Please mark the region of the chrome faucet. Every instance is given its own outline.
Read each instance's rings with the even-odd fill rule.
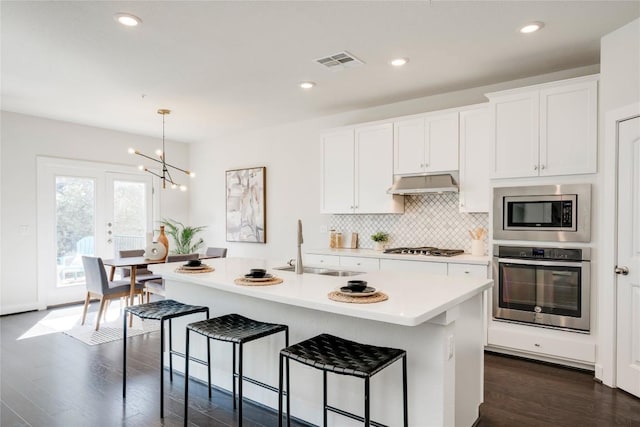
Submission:
[[[302,257],[301,246],[303,242],[302,225],[300,218],[298,221],[297,238],[297,255],[295,269],[295,274],[303,274],[303,268]]]

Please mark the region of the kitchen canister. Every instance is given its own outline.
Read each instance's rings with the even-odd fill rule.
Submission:
[[[473,239],[471,242],[471,255],[474,256],[483,256],[484,254],[485,249],[484,240],[477,239]]]

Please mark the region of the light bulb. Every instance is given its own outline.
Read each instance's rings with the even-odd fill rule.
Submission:
[[[187,191],[187,187],[185,185],[181,185],[180,187],[180,191],[184,192]]]
[[[408,59],[404,58],[398,58],[396,59],[395,59],[390,62],[391,64],[392,65],[396,67],[400,67],[404,65],[408,62]]]
[[[544,23],[540,22],[532,22],[520,28],[519,32],[526,34],[535,32],[539,30],[543,27],[544,27]]]
[[[188,172],[188,174],[191,178],[195,178],[196,175],[195,172]]]
[[[177,188],[177,184],[172,183],[171,185],[171,189],[175,189]]]
[[[145,167],[143,165],[139,165],[138,168],[140,171],[145,171]]]
[[[129,148],[128,151],[129,154],[136,154],[136,150],[133,148]]]
[[[156,155],[160,157],[164,154],[163,153],[162,150],[158,149],[155,152]]]
[[[303,81],[305,82],[301,82],[299,85],[302,89],[306,89],[307,90],[312,88],[316,85],[314,82],[308,81]]]
[[[121,24],[130,27],[134,27],[142,23],[142,20],[138,17],[134,15],[127,13],[117,13],[115,14],[114,15],[114,19]]]

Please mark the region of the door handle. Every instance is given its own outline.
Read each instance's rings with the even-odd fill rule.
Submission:
[[[615,271],[616,274],[621,275],[628,275],[629,273],[629,268],[625,266],[621,266],[623,267],[616,267],[614,271]]]

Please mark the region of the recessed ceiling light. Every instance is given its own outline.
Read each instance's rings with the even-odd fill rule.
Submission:
[[[298,85],[303,89],[309,89],[313,88],[316,84],[313,82],[309,81],[305,81],[303,82],[302,82]]]
[[[138,17],[134,15],[127,13],[118,13],[114,14],[114,19],[121,24],[126,26],[133,27],[138,25],[142,23],[142,20]]]
[[[404,66],[409,60],[406,58],[398,58],[394,59],[390,62],[392,66],[399,67]]]
[[[539,30],[544,27],[544,23],[542,22],[531,22],[522,27],[521,27],[519,31],[526,34],[535,32]]]

